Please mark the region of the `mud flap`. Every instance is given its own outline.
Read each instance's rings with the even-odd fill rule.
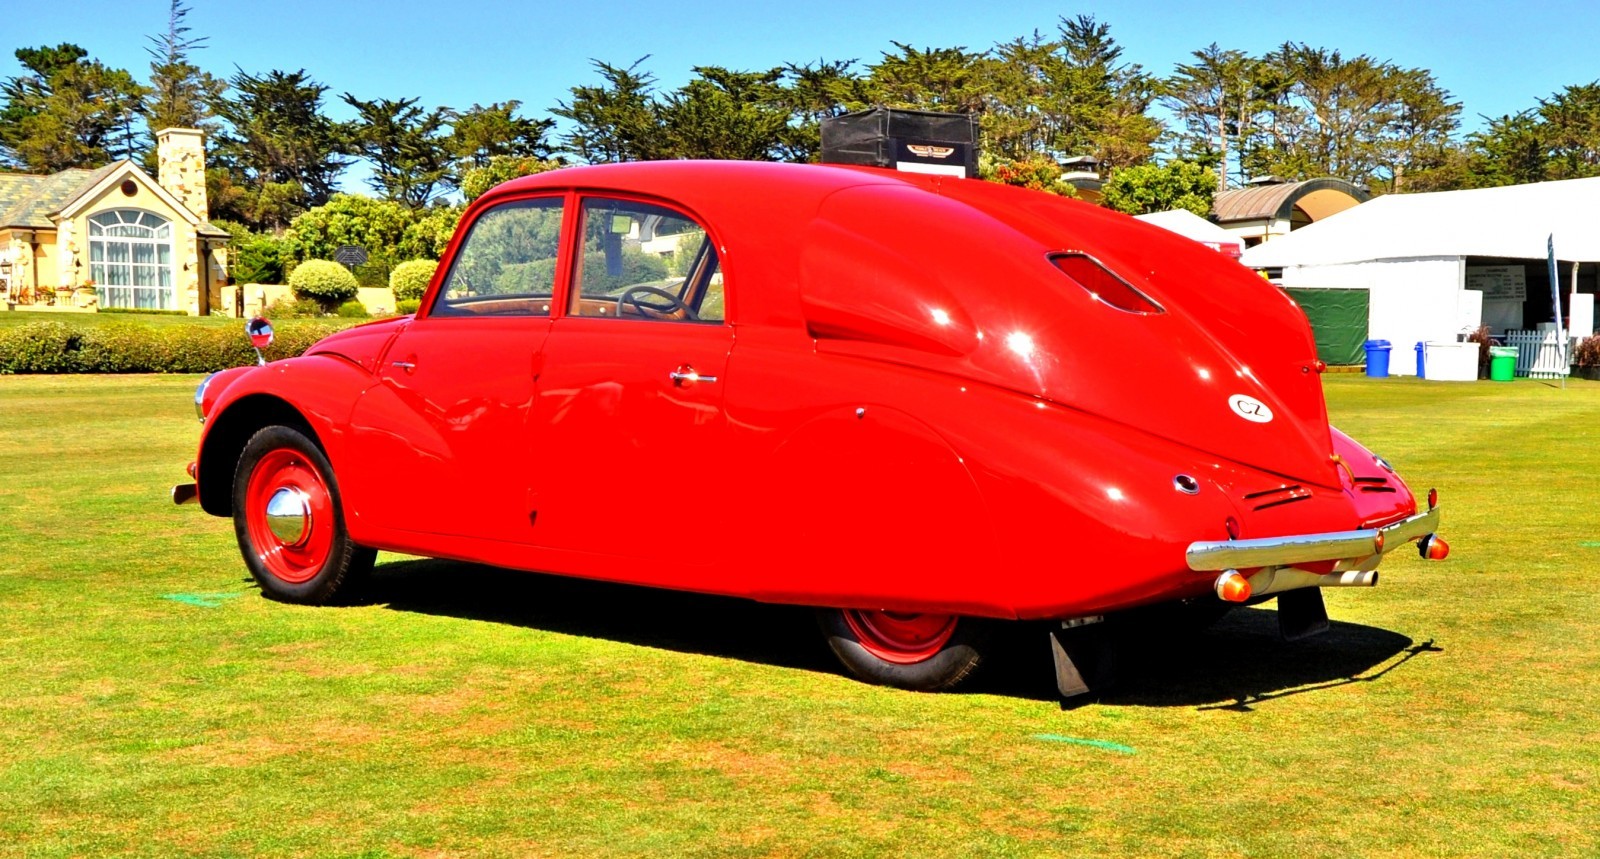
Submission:
[[[1114,649],[1103,627],[1098,625],[1051,629],[1050,637],[1058,691],[1064,700],[1104,690],[1111,682],[1114,672]]]
[[[1298,641],[1324,632],[1330,627],[1321,588],[1310,587],[1286,591],[1277,596],[1277,608],[1280,638],[1285,641]]]

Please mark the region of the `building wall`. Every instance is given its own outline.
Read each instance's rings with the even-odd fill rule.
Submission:
[[[1365,288],[1371,292],[1368,338],[1391,341],[1390,372],[1397,375],[1414,375],[1416,362],[1410,359],[1415,342],[1456,342],[1458,332],[1465,326],[1477,327],[1481,311],[1481,295],[1464,291],[1464,259],[1457,257],[1437,257],[1314,266],[1293,266],[1284,268],[1281,282],[1284,287]]]
[[[56,276],[58,255],[57,237],[53,231],[36,231],[34,241],[36,246],[33,250],[32,262],[34,267],[31,284],[38,293],[55,288],[59,282]],[[23,253],[24,257],[29,253],[25,243]]]

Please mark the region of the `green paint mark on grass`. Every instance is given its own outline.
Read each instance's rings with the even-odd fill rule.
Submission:
[[[165,594],[161,598],[199,607],[213,608],[221,606],[225,600],[241,597],[242,593],[232,592],[222,593]]]
[[[1579,547],[1590,548],[1600,548],[1600,541],[1584,541],[1579,543]]]
[[[1128,754],[1136,754],[1135,748],[1124,745],[1107,741],[1071,737],[1053,734],[1037,734],[1032,738],[1043,741],[1088,746]]]

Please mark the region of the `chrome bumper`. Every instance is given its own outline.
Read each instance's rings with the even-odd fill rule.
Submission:
[[[1334,572],[1372,570],[1385,554],[1435,532],[1440,519],[1440,508],[1434,508],[1382,528],[1244,540],[1192,542],[1185,553],[1189,569],[1200,572],[1261,568],[1272,569],[1310,563],[1336,561]]]
[[[175,484],[171,490],[171,497],[174,504],[181,505],[192,502],[197,500],[198,492],[196,483]]]

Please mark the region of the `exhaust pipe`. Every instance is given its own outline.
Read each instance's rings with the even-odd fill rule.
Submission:
[[[1250,593],[1257,597],[1306,588],[1335,587],[1372,587],[1378,585],[1378,570],[1356,570],[1323,574],[1316,574],[1292,568],[1279,568],[1257,572],[1249,578]]]

